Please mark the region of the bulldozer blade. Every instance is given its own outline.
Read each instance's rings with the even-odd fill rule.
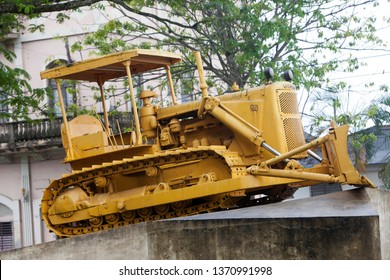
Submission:
[[[359,173],[354,166],[349,156],[347,145],[348,129],[348,125],[341,126],[332,126],[329,133],[329,140],[324,143],[324,152],[329,162],[332,166],[334,170],[334,175],[339,178],[339,182],[343,184],[347,184],[351,185],[367,187],[376,188],[375,184],[370,181],[367,177]]]

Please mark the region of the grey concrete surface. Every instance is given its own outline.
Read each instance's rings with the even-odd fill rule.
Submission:
[[[378,213],[369,198],[365,190],[358,189],[306,199],[287,201],[276,204],[205,214],[177,219],[144,223],[78,237],[70,238],[10,251],[0,253],[0,259],[170,259],[335,259],[381,259],[381,250]]]
[[[370,189],[365,189],[379,214],[380,234],[381,245],[382,259],[386,260],[390,260],[390,190]]]
[[[379,214],[364,190],[365,189],[355,189],[350,191],[338,192],[309,198],[292,200],[260,206],[237,209],[226,212],[226,211],[211,213],[204,215],[200,215],[181,218],[179,219],[188,220],[223,219],[226,218],[232,219],[249,218],[313,218],[326,217],[357,216],[375,216]]]

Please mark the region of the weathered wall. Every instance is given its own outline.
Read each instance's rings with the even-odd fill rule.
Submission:
[[[60,240],[7,252],[0,253],[0,259],[380,259],[379,218],[367,195],[364,190],[354,190],[314,198],[282,202],[282,203],[200,215],[177,219],[138,224],[95,234]]]
[[[390,190],[366,189],[367,192],[370,198],[373,203],[379,214],[380,234],[381,245],[382,259],[390,260]]]

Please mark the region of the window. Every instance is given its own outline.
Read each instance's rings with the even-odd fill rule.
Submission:
[[[12,226],[12,222],[0,222],[0,251],[10,250],[14,248],[13,239]]]
[[[4,123],[8,122],[8,118],[4,117],[8,114],[8,104],[5,104],[4,100],[6,100],[8,96],[8,93],[0,89],[0,123]]]
[[[61,83],[61,88],[65,109],[69,108],[69,106],[76,103],[76,95],[74,94],[75,90],[75,84],[62,80]],[[56,117],[62,116],[61,109],[60,109],[58,93],[56,82],[55,80],[51,79],[48,85],[52,91],[52,95],[48,97],[49,102],[48,103],[49,107]],[[65,60],[57,60],[50,63],[46,68],[51,69],[65,64],[68,62]]]

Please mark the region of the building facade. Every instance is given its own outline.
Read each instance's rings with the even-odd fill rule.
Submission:
[[[24,121],[11,121],[7,119],[0,119],[0,250],[4,250],[23,247],[54,240],[56,236],[47,230],[41,219],[40,212],[40,201],[42,197],[42,191],[50,184],[50,180],[61,177],[61,175],[70,172],[70,167],[62,163],[65,155],[61,139],[61,114],[57,107],[57,100],[47,96],[44,103],[49,105],[55,114],[55,118],[47,118],[39,113],[31,111],[31,118],[37,120],[33,123]],[[9,35],[0,42],[4,46],[16,54],[16,59],[11,63],[0,55],[0,60],[8,65],[26,70],[31,76],[30,84],[34,88],[45,88],[49,86],[53,87],[53,96],[55,96],[55,88],[51,81],[40,79],[40,72],[46,69],[54,67],[60,62],[67,63],[70,59],[75,61],[89,58],[88,50],[70,54],[69,47],[72,43],[80,40],[87,34],[94,31],[107,20],[99,11],[92,11],[87,7],[78,13],[72,13],[71,19],[62,24],[57,24],[55,20],[55,14],[51,14],[46,17],[26,22],[26,27],[30,24],[42,24],[46,27],[44,33],[31,33],[26,30]],[[77,95],[63,96],[67,106],[77,103],[99,113],[101,106],[93,97],[89,88],[78,84]],[[0,103],[2,111],[13,110]],[[1,98],[7,98],[7,93],[2,92]],[[109,106],[115,100],[108,100]],[[70,91],[64,90],[65,94]],[[128,120],[129,116],[124,117]]]

